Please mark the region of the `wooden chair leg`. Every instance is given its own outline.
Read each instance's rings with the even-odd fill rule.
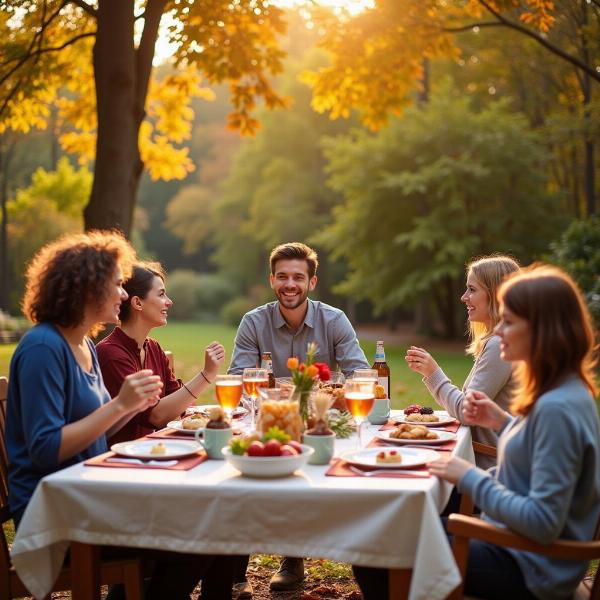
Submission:
[[[463,597],[464,587],[464,583],[468,559],[469,543],[469,539],[467,538],[461,537],[454,535],[453,544],[453,551],[455,560],[460,573],[461,581],[459,585],[447,598],[447,600],[459,600]]]
[[[471,497],[468,494],[464,493],[461,495],[461,499],[459,507],[459,513],[468,516],[473,515],[474,507],[474,503]]]
[[[100,554],[100,547],[85,543],[71,542],[72,600],[100,600],[100,578],[99,574]]]
[[[389,600],[406,600],[409,596],[410,585],[412,574],[412,569],[389,569]]]
[[[143,590],[143,575],[140,563],[132,563],[126,565],[124,568],[124,584],[127,600],[143,600],[144,595]]]

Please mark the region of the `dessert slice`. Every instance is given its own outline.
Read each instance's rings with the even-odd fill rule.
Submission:
[[[402,462],[402,458],[398,451],[394,450],[384,451],[379,452],[376,456],[376,464],[384,464],[395,463],[397,464]]]

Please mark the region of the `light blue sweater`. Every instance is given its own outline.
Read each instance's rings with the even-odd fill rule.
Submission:
[[[540,396],[526,418],[518,417],[508,421],[499,439],[498,450],[498,466],[495,473],[483,471],[477,468],[470,468],[458,484],[459,491],[468,493],[484,513],[483,518],[498,525],[503,525],[539,543],[548,544],[558,539],[590,541],[593,537],[600,513],[600,429],[597,410],[590,393],[578,377],[572,376],[564,380],[559,386]],[[531,553],[509,549],[522,570],[527,587],[536,596],[545,600],[557,600],[570,597],[588,566],[583,562],[561,560]]]

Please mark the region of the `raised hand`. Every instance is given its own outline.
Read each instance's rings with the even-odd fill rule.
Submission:
[[[467,424],[480,426],[495,430],[500,429],[508,417],[508,413],[502,409],[485,394],[482,392],[472,390],[468,390],[465,395],[465,399],[462,409],[464,420]]]
[[[430,376],[438,367],[438,365],[434,358],[424,349],[412,345],[407,351],[405,358],[410,369],[426,377]]]
[[[154,375],[150,369],[145,369],[129,375],[124,380],[118,395],[115,400],[125,412],[142,411],[155,405],[158,401],[163,385],[162,381],[158,375]]]
[[[203,371],[206,378],[213,382],[216,378],[219,369],[219,365],[224,361],[225,355],[225,349],[223,345],[216,341],[214,341],[206,347],[205,354],[205,359]]]

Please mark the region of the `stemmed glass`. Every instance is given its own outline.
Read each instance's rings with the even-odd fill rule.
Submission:
[[[356,369],[353,373],[353,379],[366,380],[373,380],[377,385],[378,381],[378,371],[375,369]]]
[[[357,428],[358,440],[357,449],[363,448],[362,439],[362,424],[367,416],[373,408],[375,392],[375,381],[372,379],[357,379],[353,378],[346,381],[345,386],[345,399],[347,408],[354,418]]]
[[[229,421],[232,423],[233,411],[239,404],[242,394],[242,376],[231,374],[218,374],[215,383],[215,388],[217,399],[219,403],[226,413]]]
[[[250,426],[251,430],[256,429],[256,403],[258,396],[258,387],[268,387],[268,369],[252,368],[244,369],[242,378],[243,382],[244,391],[247,398],[247,402],[251,417]]]

